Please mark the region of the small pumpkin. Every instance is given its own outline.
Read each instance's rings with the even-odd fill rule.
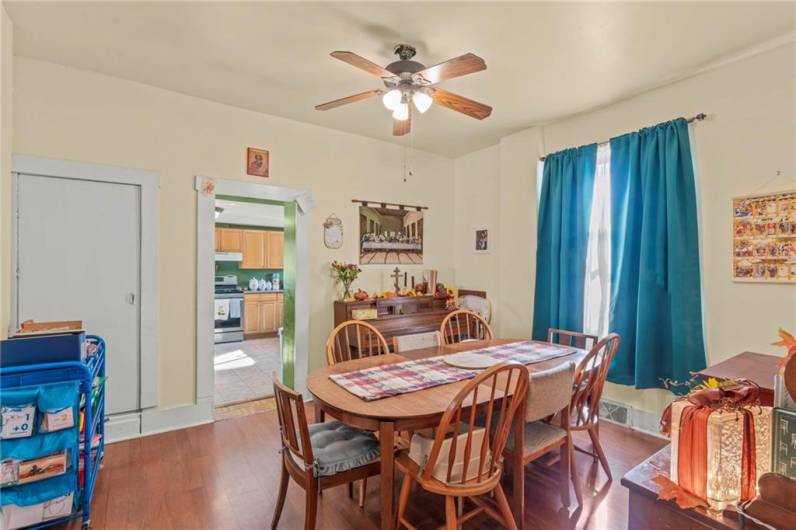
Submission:
[[[363,301],[369,298],[369,296],[367,292],[360,289],[358,289],[356,293],[354,295],[355,300],[359,301]]]

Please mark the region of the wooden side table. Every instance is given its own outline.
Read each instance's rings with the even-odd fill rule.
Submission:
[[[761,390],[761,406],[773,406],[774,398],[774,385],[775,377],[781,357],[766,354],[751,352],[743,352],[731,358],[698,372],[698,375],[705,377],[714,377],[720,379],[748,379],[758,384]]]
[[[734,512],[726,511],[721,518],[714,517],[705,509],[680,509],[675,502],[657,499],[661,487],[651,480],[658,475],[670,476],[670,445],[668,445],[628,472],[621,480],[621,484],[629,489],[629,499],[628,530],[673,530],[686,529],[738,530],[740,526],[737,516]]]

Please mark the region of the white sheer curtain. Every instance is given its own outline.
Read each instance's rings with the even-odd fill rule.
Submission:
[[[611,268],[610,235],[611,228],[610,217],[611,206],[610,202],[610,143],[598,145],[594,189],[588,239],[584,295],[584,332],[602,337],[608,334],[608,322]]]

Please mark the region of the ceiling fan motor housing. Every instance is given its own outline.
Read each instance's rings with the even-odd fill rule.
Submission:
[[[402,79],[400,80],[407,84],[411,84],[411,75],[426,69],[422,63],[412,60],[416,53],[416,48],[407,44],[397,44],[394,49],[394,53],[399,56],[400,60],[391,63],[384,68]]]

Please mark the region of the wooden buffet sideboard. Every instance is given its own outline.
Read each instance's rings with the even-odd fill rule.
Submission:
[[[334,326],[349,320],[363,320],[375,326],[387,340],[389,345],[393,342],[391,337],[439,330],[442,321],[449,312],[446,308],[446,299],[425,295],[423,296],[370,299],[362,301],[334,301]]]

